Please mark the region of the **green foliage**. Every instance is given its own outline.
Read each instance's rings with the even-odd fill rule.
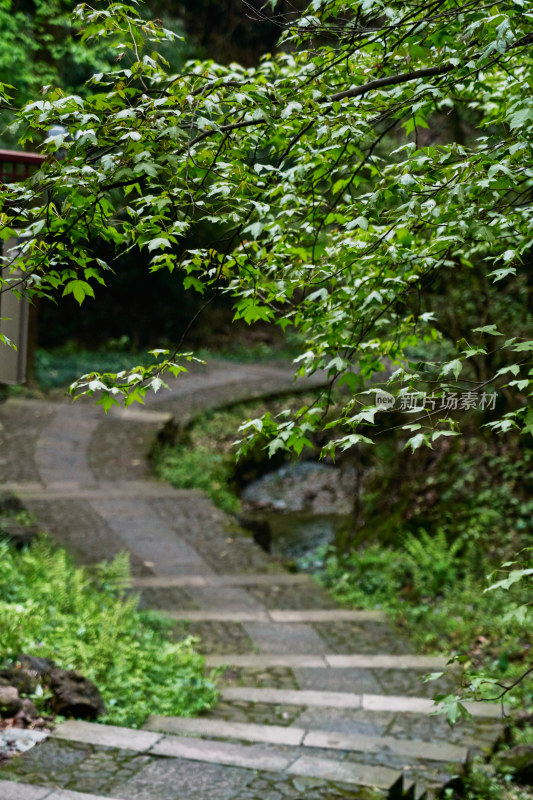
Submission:
[[[122,369],[129,370],[139,363],[147,363],[150,359],[150,351],[135,351],[127,335],[117,341],[111,340],[105,347],[94,350],[82,348],[73,340],[60,347],[44,349],[39,347],[35,354],[35,362],[36,378],[42,390],[47,391],[57,388],[66,388],[79,376],[93,371],[102,372],[117,372]],[[197,354],[201,361],[224,360],[242,363],[268,361],[285,358],[296,353],[294,346],[290,350],[270,346],[262,342],[252,346],[237,341],[230,347],[225,347],[219,350],[200,348]],[[242,417],[235,422],[235,430],[242,421]]]
[[[303,403],[300,395],[289,398],[258,400],[207,413],[196,418],[182,435],[177,443],[168,443],[156,446],[152,455],[156,475],[178,488],[195,488],[204,491],[215,504],[227,512],[233,513],[239,510],[238,487],[241,481],[239,475],[243,473],[244,481],[253,479],[263,472],[267,458],[263,448],[259,447],[256,453],[252,453],[247,461],[235,464],[236,441],[239,426],[244,416],[257,417],[266,413],[277,414],[288,404],[292,407],[298,407]]]
[[[230,513],[238,511],[240,506],[234,481],[235,463],[233,446],[238,426],[243,417],[243,405],[232,408],[204,414],[194,421],[177,444],[168,444],[155,448],[153,455],[155,472],[158,477],[178,488],[203,490],[218,507]]]
[[[362,531],[370,539],[374,537],[387,544],[394,543],[407,531],[417,534],[423,530],[442,530],[451,544],[458,537],[483,550],[491,562],[506,561],[528,544],[532,533],[533,457],[531,448],[522,437],[508,436],[505,442],[495,440],[472,425],[466,428],[464,437],[438,442],[433,451],[423,450],[413,454],[403,452],[394,432],[384,432],[380,442],[366,454],[364,463],[365,479],[361,499],[366,526]]]
[[[465,547],[462,538],[457,538],[452,544],[448,543],[445,532],[441,529],[437,529],[433,535],[422,529],[417,536],[411,534],[406,537],[404,544],[404,548],[407,554],[407,567],[412,575],[413,591],[420,597],[426,596],[437,597],[455,588],[460,574],[460,565],[456,555]]]
[[[46,83],[57,83],[70,90],[81,87],[96,70],[109,68],[112,54],[107,47],[95,42],[91,48],[84,47],[76,39],[76,27],[72,19],[72,6],[62,0],[37,0],[32,10],[17,0],[3,0],[0,4],[0,26],[2,47],[0,51],[0,82],[14,83],[18,101],[26,102]]]
[[[83,568],[75,568],[65,552],[54,548],[43,538],[23,552],[15,552],[5,543],[0,543],[0,656],[3,661],[14,661],[20,652],[52,658],[60,667],[78,670],[97,684],[107,705],[108,714],[100,721],[140,728],[149,713],[193,715],[213,705],[216,698],[215,686],[203,675],[204,660],[193,649],[194,639],[188,638],[177,643],[171,642],[170,631],[173,623],[154,612],[137,612],[137,597],[127,595],[125,590],[129,577],[129,561],[126,555],[118,556],[112,563],[99,565],[93,573]]]
[[[185,445],[165,446],[155,453],[155,465],[156,475],[177,488],[203,490],[217,506],[227,512],[234,512],[238,510],[240,505],[237,497],[228,487],[232,474],[232,459],[205,447],[197,446],[192,449]]]
[[[270,451],[301,452],[311,432],[329,427],[336,432],[325,453],[367,442],[382,413],[363,392],[372,375],[400,397],[419,392],[433,401],[423,414],[402,420],[406,447],[414,451],[460,432],[464,409],[495,433],[533,430],[528,404],[533,346],[528,296],[531,238],[531,157],[533,152],[530,59],[531,20],[522,2],[505,0],[496,7],[445,0],[435,12],[424,3],[389,2],[385,23],[381,4],[357,0],[313,1],[299,23],[292,17],[283,28],[283,47],[253,68],[192,61],[177,75],[159,51],[171,43],[182,48],[176,33],[121,2],[99,9],[78,5],[74,16],[85,46],[94,42],[113,51],[112,69],[94,75],[83,92],[70,95],[52,84],[18,113],[21,146],[38,141],[46,128],[60,120],[76,137],[51,136],[41,146],[48,159],[29,182],[7,187],[0,193],[2,237],[24,228],[25,293],[84,302],[107,277],[113,253],[144,252],[151,271],[180,269],[186,286],[210,298],[222,292],[232,297],[235,319],[272,321],[297,333],[304,345],[296,367],[302,375],[324,368],[331,378],[330,390],[306,408],[282,418],[269,418],[245,431],[244,450],[259,437],[270,440]],[[159,387],[162,374],[179,370],[179,352],[142,370],[94,375],[73,390],[101,394],[105,408],[123,396],[142,401],[146,386]],[[449,404],[443,394],[493,391],[498,390],[498,406],[480,413]],[[413,361],[410,354],[431,345],[434,355]],[[199,231],[212,230],[209,246],[199,244]]]
[[[35,365],[36,377],[41,389],[47,391],[57,388],[65,389],[77,378],[81,375],[96,370],[100,372],[117,371],[124,368],[128,369],[149,357],[147,353],[131,353],[127,351],[110,349],[94,351],[84,350],[72,343],[62,347],[49,350],[38,349],[35,354]]]
[[[407,629],[413,641],[421,650],[458,656],[466,677],[462,699],[469,699],[474,688],[476,697],[493,697],[501,691],[490,682],[495,680],[510,684],[524,672],[524,656],[533,643],[530,629],[525,620],[512,613],[515,609],[529,603],[529,588],[525,583],[515,582],[502,597],[502,592],[488,591],[486,575],[493,569],[482,550],[457,540],[451,545],[442,531],[436,531],[434,535],[424,531],[420,540],[408,533],[403,547],[396,549],[371,546],[345,556],[334,554],[327,555],[319,576],[337,600],[347,605],[369,608],[382,607],[389,611],[398,624]],[[520,684],[506,701],[527,704],[532,699],[530,686]]]
[[[365,608],[374,608],[378,607],[395,608],[402,598],[407,584],[407,554],[377,545],[372,545],[346,556],[324,551],[315,555],[314,559],[324,557],[323,568],[320,573],[320,579],[332,592],[337,600],[343,604]]]
[[[531,800],[531,792],[529,787],[519,786],[511,781],[511,774],[503,775],[495,775],[490,765],[485,764],[481,758],[477,757],[473,761],[464,778],[464,787],[459,794],[450,788],[444,791],[443,800]]]

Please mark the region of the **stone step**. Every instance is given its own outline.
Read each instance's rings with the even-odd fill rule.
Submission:
[[[408,654],[399,655],[359,654],[346,655],[328,654],[323,655],[301,654],[219,654],[206,656],[206,666],[211,667],[227,666],[249,668],[262,668],[266,669],[274,667],[305,668],[360,669],[436,670],[443,669],[448,659],[441,657],[425,656]]]
[[[180,491],[164,483],[150,480],[103,482],[101,483],[90,477],[76,481],[64,480],[63,481],[16,483],[9,482],[2,485],[2,490],[14,494],[22,500],[48,502],[64,499],[89,500],[96,500],[118,498],[146,498],[175,497]]]
[[[355,735],[317,729],[311,730],[292,726],[266,725],[232,722],[217,719],[203,718],[167,717],[159,715],[151,715],[143,726],[145,730],[177,735],[192,735],[212,738],[235,739],[250,742],[339,750],[364,753],[383,754],[384,759],[391,754],[412,758],[453,763],[465,763],[469,752],[466,747],[440,742],[429,742],[384,736]]]
[[[386,767],[313,756],[299,755],[300,750],[291,753],[279,747],[236,744],[231,742],[166,735],[145,730],[135,730],[79,721],[68,721],[59,725],[52,734],[53,738],[138,752],[151,756],[175,758],[252,769],[256,771],[279,772],[292,776],[308,777],[384,789],[389,789],[401,775],[400,771]]]
[[[317,707],[328,707],[344,709],[359,709],[368,711],[422,714],[427,715],[434,713],[436,708],[434,701],[426,698],[390,695],[379,695],[324,691],[302,690],[288,690],[268,688],[242,687],[221,688],[221,698],[226,701]],[[482,702],[465,702],[464,706],[474,718],[501,719],[508,711],[499,704]]]
[[[124,797],[121,798],[117,797],[103,796],[68,790],[64,790],[56,788],[11,781],[0,780],[0,800],[128,800]]]
[[[202,622],[208,621],[241,623],[246,622],[308,623],[322,623],[346,621],[355,622],[381,622],[387,619],[384,612],[379,611],[336,609],[291,610],[283,609],[274,609],[268,610],[244,608],[228,609],[204,609],[165,611],[166,616],[179,621]]]
[[[132,588],[161,588],[184,587],[190,586],[194,587],[213,586],[237,586],[250,587],[278,585],[297,585],[301,584],[316,585],[311,577],[304,573],[273,573],[228,574],[169,576],[159,575],[132,579],[131,584]]]

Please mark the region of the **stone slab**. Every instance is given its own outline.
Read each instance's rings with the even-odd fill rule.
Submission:
[[[274,572],[270,573],[220,575],[213,579],[214,583],[230,584],[254,587],[258,586],[309,584],[314,585],[313,579],[308,575],[304,573],[279,573]]]
[[[508,706],[502,707],[501,703],[473,702],[464,702],[465,707],[473,717],[485,718],[498,720],[502,722],[504,718],[509,715],[510,711]]]
[[[231,743],[197,739],[184,738],[173,736],[165,736],[149,751],[154,755],[188,759],[190,760],[222,764],[252,769],[279,772],[286,770],[290,763],[289,759],[284,756],[267,752],[255,747]]]
[[[435,712],[436,707],[432,699],[391,695],[357,694],[346,692],[341,692],[305,690],[282,690],[266,688],[244,687],[230,687],[221,689],[221,697],[228,701],[237,701],[305,706],[348,708],[361,708],[365,710],[377,712],[410,713],[427,715]],[[498,704],[478,703],[465,703],[465,706],[473,716],[481,718],[501,718],[501,709]]]
[[[77,720],[69,720],[57,726],[51,735],[56,738],[60,739],[141,752],[147,751],[160,739],[161,735],[150,731],[138,730]]]
[[[230,687],[221,689],[221,696],[223,700],[229,701],[252,702],[285,705],[328,707],[346,708],[357,709],[361,708],[361,695],[348,693],[290,690],[248,687]]]
[[[332,609],[291,610],[281,609],[269,611],[270,616],[273,621],[286,623],[290,622],[313,623],[352,621],[356,622],[367,621],[382,621],[387,619],[385,613],[380,611]]]
[[[262,654],[231,654],[207,656],[206,661],[207,665],[213,667],[226,664],[241,667],[255,667],[267,669],[271,667],[285,666],[293,668],[323,668],[328,667],[332,669],[395,669],[403,670],[414,669],[436,669],[444,665],[445,660],[434,657],[416,656],[396,656],[359,654],[340,656],[327,654],[323,655],[288,653],[266,653]],[[252,631],[246,629],[254,639]]]
[[[182,759],[153,758],[133,776],[113,786],[113,793],[128,800],[237,800],[244,797],[250,797],[245,788],[256,779],[253,770],[230,766]]]
[[[429,714],[435,710],[435,706],[432,699],[413,697],[396,696],[392,695],[388,696],[382,695],[362,694],[362,708],[366,710],[375,711],[387,711],[408,713]]]
[[[307,574],[276,573],[251,574],[203,575],[160,575],[137,578],[132,581],[133,588],[163,588],[179,586],[241,586],[253,588],[259,586],[294,585],[309,584],[313,582]]]
[[[358,654],[351,654],[349,655],[326,655],[325,659],[328,665],[333,668],[357,668],[380,669],[407,669],[436,670],[441,669],[446,665],[447,659],[443,657],[436,657],[410,654],[404,655]]]
[[[49,787],[35,786],[17,782],[0,780],[0,796],[1,800],[44,800],[44,798],[49,798],[54,790]]]
[[[49,501],[74,498],[81,500],[94,500],[115,498],[164,497],[175,497],[176,490],[166,484],[153,481],[119,481],[111,483],[100,483],[93,479],[87,480],[51,482],[45,485],[34,483],[18,483],[2,484],[4,488],[22,499]]]
[[[227,665],[238,667],[251,668],[261,668],[266,669],[276,667],[283,667],[296,668],[300,667],[317,668],[323,668],[327,666],[323,656],[291,654],[267,654],[263,655],[251,654],[237,655],[239,654],[226,654],[224,655],[218,655],[206,656],[206,666],[211,667],[215,667]]]
[[[169,588],[193,586],[204,586],[208,585],[207,578],[201,575],[164,576],[158,575],[139,578],[134,578],[131,582],[132,588],[140,589],[145,588]]]
[[[35,463],[43,483],[69,481],[75,474],[78,481],[91,482],[95,480],[87,461],[87,452],[91,437],[104,415],[102,409],[94,406],[66,404],[58,404],[56,414],[42,432],[37,441],[35,449]]]
[[[172,618],[195,621],[221,621],[250,622],[254,621],[263,622],[286,623],[317,623],[347,621],[383,621],[386,616],[380,611],[348,611],[341,609],[286,610],[271,610],[263,612],[251,612],[246,608],[232,610],[221,608],[207,608],[194,612],[194,616],[186,616],[192,612],[180,611],[172,612]]]
[[[310,731],[318,730],[324,733],[328,732],[359,737],[378,738],[386,736],[393,725],[397,715],[390,712],[379,713],[347,708],[308,706],[297,715],[297,725]],[[409,736],[409,732],[401,730],[399,736]],[[424,730],[424,736],[414,736],[411,738],[429,738]],[[423,722],[427,722],[428,717],[422,717]]]
[[[84,793],[73,790],[57,789],[48,796],[46,800],[126,800],[126,797],[119,798],[114,795],[113,797]]]
[[[208,585],[204,586],[193,586],[189,587],[188,594],[198,609],[211,608],[216,605],[227,611],[234,609],[241,610],[245,608],[251,611],[264,611],[262,603],[243,587],[228,585]]]
[[[309,691],[360,694],[364,693],[377,694],[382,694],[382,685],[378,679],[376,671],[365,669],[333,669],[329,667],[319,668],[298,667],[293,669],[293,674],[299,689]],[[405,673],[395,673],[396,675]]]
[[[361,764],[341,762],[324,758],[315,758],[311,756],[302,756],[288,768],[289,774],[318,778],[324,780],[345,782],[365,786],[388,789],[401,776],[401,772],[387,767],[371,766]]]
[[[57,789],[50,787],[38,786],[24,783],[0,780],[0,800],[122,800],[120,798],[90,794],[71,790]]]
[[[124,498],[108,498],[94,501],[94,508],[120,539],[125,547],[145,563],[150,563],[155,574],[172,570],[179,574],[197,574],[213,572],[207,563],[196,550],[179,535],[175,528],[155,513],[148,500],[129,496]]]
[[[305,729],[273,725],[262,725],[246,723],[228,722],[219,719],[201,718],[167,717],[156,715],[151,715],[143,726],[144,730],[158,731],[170,734],[194,734],[199,736],[223,738],[233,738],[253,742],[259,742],[280,745],[297,746],[301,745],[306,733]]]
[[[197,622],[231,622],[240,623],[249,621],[252,622],[268,622],[269,618],[266,611],[249,609],[241,609],[229,610],[223,609],[217,610],[213,609],[207,610],[174,610],[166,612],[168,616],[175,620]]]
[[[436,706],[433,700],[419,697],[392,696],[364,694],[362,696],[362,708],[373,711],[389,711],[406,713],[431,714],[435,712]],[[464,704],[473,717],[497,719],[502,719],[502,710],[500,705],[496,704],[480,702],[468,702]]]
[[[172,420],[172,414],[168,412],[164,412],[139,408],[133,406],[126,408],[114,406],[109,410],[109,417],[127,421],[154,423],[163,426]]]
[[[334,749],[357,752],[378,753],[391,753],[405,757],[450,763],[465,763],[468,753],[467,748],[442,742],[426,742],[418,740],[400,739],[388,736],[380,737],[372,737],[365,735],[354,735],[316,730],[307,731],[303,742],[303,746],[327,749]]]
[[[287,655],[308,656],[321,656],[328,651],[327,643],[321,638],[312,625],[299,623],[249,622],[242,625],[258,650],[259,654],[269,656]]]
[[[202,718],[167,717],[152,714],[144,725],[142,729],[178,735],[189,734],[206,737],[231,738],[249,742],[259,742],[277,745],[296,746],[376,754],[383,753],[386,759],[387,752],[404,757],[451,763],[465,763],[468,752],[466,747],[446,743],[396,738],[391,736],[370,736],[366,734],[347,734],[339,731],[309,730],[299,727],[291,727],[230,722],[218,719]]]

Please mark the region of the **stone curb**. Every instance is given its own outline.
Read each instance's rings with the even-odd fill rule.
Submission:
[[[211,621],[216,622],[226,622],[305,623],[317,623],[347,621],[354,622],[381,622],[387,619],[386,615],[380,611],[361,611],[341,609],[291,610],[280,609],[264,610],[253,610],[245,608],[231,610],[227,609],[209,609],[166,611],[167,616],[178,621],[203,622]]]
[[[350,655],[343,655],[283,654],[225,654],[206,656],[206,666],[213,667],[228,666],[250,668],[267,668],[280,667],[301,668],[360,669],[378,669],[421,670],[442,669],[446,664],[446,659],[438,657],[410,655],[397,656],[393,655],[356,654]]]
[[[452,745],[442,742],[434,743],[417,740],[401,739],[389,736],[376,736],[347,734],[340,732],[279,726],[232,722],[216,719],[170,717],[151,715],[142,729],[170,734],[191,734],[196,736],[240,739],[249,742],[259,742],[291,746],[300,746],[377,754],[381,752],[386,756],[387,752],[401,756],[443,762],[465,763],[469,750],[463,746]]]
[[[165,576],[161,575],[138,578],[134,578],[131,583],[133,588],[164,588],[194,586],[248,586],[252,587],[278,585],[295,585],[302,584],[315,585],[311,577],[304,573],[273,573],[231,574],[221,574],[206,576],[199,575],[179,576]]]
[[[148,755],[183,759],[239,767],[261,771],[284,772],[293,775],[346,782],[358,785],[388,788],[400,777],[400,772],[386,767],[340,762],[332,759],[301,756],[296,757],[271,749],[266,751],[257,746],[160,734],[144,730],[135,730],[78,721],[69,721],[58,726],[52,735],[56,739],[86,743],[135,751]],[[62,798],[51,795],[52,800],[69,800],[68,796]],[[40,800],[48,795],[38,795],[34,800]]]
[[[122,798],[96,795],[70,790],[65,790],[11,781],[0,780],[0,799],[3,800],[127,800],[127,798]]]
[[[428,715],[435,713],[436,707],[432,699],[404,696],[361,694],[337,692],[325,692],[309,690],[289,690],[248,687],[223,687],[220,692],[222,699],[229,701],[317,707],[348,708],[379,712],[398,712]],[[464,706],[474,718],[502,719],[501,704],[466,702]]]

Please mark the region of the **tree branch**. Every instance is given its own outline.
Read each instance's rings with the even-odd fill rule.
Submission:
[[[206,130],[199,134],[189,143],[189,147],[191,147],[202,140],[218,133],[222,133],[229,132],[236,129],[256,125],[265,124],[267,120],[263,119],[245,120],[217,127],[217,128]]]
[[[342,99],[354,97],[362,95],[372,90],[386,86],[399,84],[416,80],[422,78],[445,74],[456,68],[450,64],[445,64],[440,66],[418,70],[412,72],[380,78],[359,86],[339,92],[329,97],[322,100],[322,102],[334,102]]]

